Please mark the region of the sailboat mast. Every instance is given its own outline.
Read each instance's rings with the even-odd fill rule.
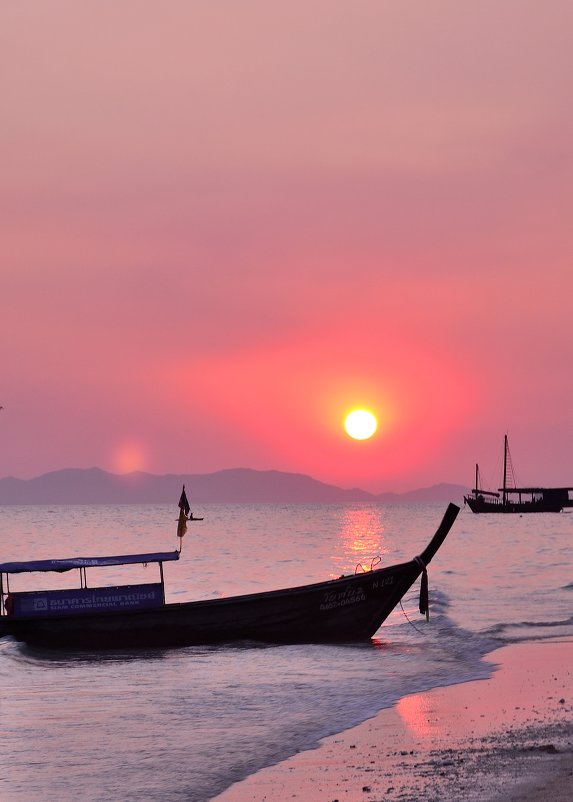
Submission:
[[[507,495],[506,491],[507,481],[507,464],[508,442],[508,438],[506,433],[504,439],[504,462],[503,485],[503,504],[505,507],[507,500]]]
[[[479,468],[478,463],[476,463],[475,468],[475,494],[477,498],[479,487]]]

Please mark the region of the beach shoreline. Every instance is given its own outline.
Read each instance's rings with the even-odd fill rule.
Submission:
[[[345,732],[323,739],[318,748],[302,752],[278,764],[259,771],[213,798],[212,802],[351,802],[422,802],[426,800],[476,800],[494,802],[538,802],[551,798],[552,802],[570,800],[573,783],[573,639],[517,643],[502,647],[485,658],[496,667],[490,678],[441,687],[403,697],[394,707],[382,710],[376,716]]]

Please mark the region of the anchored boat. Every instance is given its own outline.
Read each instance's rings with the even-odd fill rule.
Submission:
[[[0,594],[2,605],[0,633],[32,645],[61,649],[102,650],[120,648],[162,648],[246,640],[280,643],[363,641],[371,637],[421,574],[420,613],[428,614],[427,567],[447,536],[460,510],[456,505],[450,504],[435,534],[421,554],[410,561],[304,586],[225,598],[179,603],[166,603],[163,565],[180,558],[181,549],[171,552],[104,557],[0,563]],[[158,582],[108,587],[88,587],[87,572],[104,566],[155,563],[159,569]],[[10,588],[10,576],[23,573],[78,571],[80,579],[79,589],[13,592]],[[178,529],[178,536],[182,537],[186,520],[191,520],[188,507],[182,506]]]
[[[475,478],[475,486],[470,493],[464,497],[464,501],[474,513],[526,513],[559,512],[565,507],[573,506],[573,501],[570,500],[569,493],[573,488],[569,487],[560,488],[522,487],[513,486],[510,481],[514,476],[508,442],[507,433],[504,438],[503,485],[497,492],[483,490],[480,485],[479,467],[476,463]]]

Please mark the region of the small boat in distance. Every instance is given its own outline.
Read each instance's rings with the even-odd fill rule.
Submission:
[[[246,595],[180,603],[165,603],[163,563],[179,559],[181,551],[109,557],[0,563],[0,636],[9,636],[31,645],[54,649],[93,650],[181,647],[191,645],[222,643],[241,640],[277,643],[314,643],[364,641],[370,639],[421,574],[420,613],[428,614],[427,566],[442,544],[457,517],[460,507],[450,504],[436,533],[421,554],[410,561],[382,568],[376,568],[314,584]],[[159,583],[88,588],[86,570],[103,566],[138,564],[156,562],[159,566]],[[64,572],[79,569],[80,589],[12,592],[9,578],[14,574],[51,571]],[[185,522],[180,516],[177,535],[181,537]],[[189,521],[187,509],[179,503]]]
[[[476,463],[475,474],[475,486],[469,494],[464,497],[464,501],[474,513],[526,513],[561,512],[564,507],[573,506],[573,502],[568,495],[573,487],[555,488],[531,487],[518,487],[512,483],[514,475],[508,441],[507,433],[504,438],[503,485],[497,492],[483,490],[480,485],[479,467]]]

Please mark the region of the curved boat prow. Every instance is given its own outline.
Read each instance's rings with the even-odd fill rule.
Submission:
[[[426,566],[427,566],[443,543],[457,517],[460,511],[460,507],[452,503],[450,503],[437,530],[429,544],[419,556],[419,560]]]

